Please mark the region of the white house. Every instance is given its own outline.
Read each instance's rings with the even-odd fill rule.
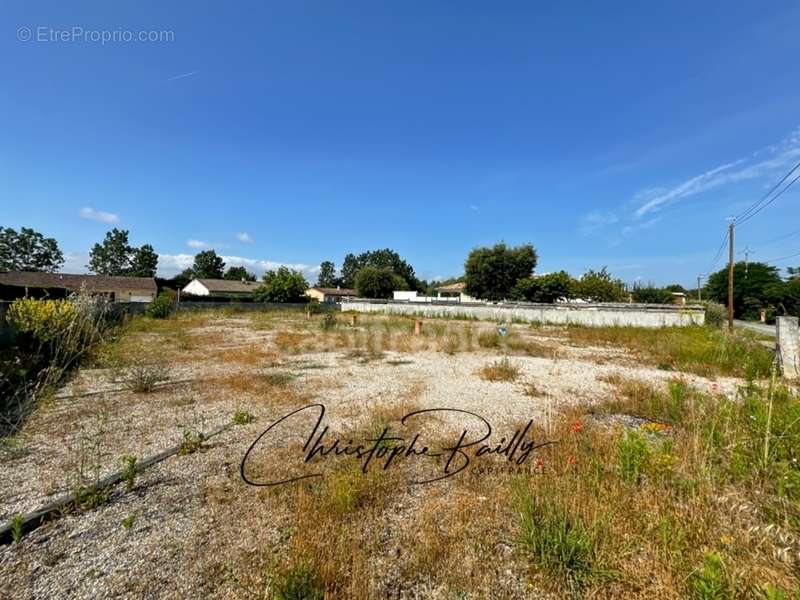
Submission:
[[[235,298],[250,297],[255,289],[261,284],[257,282],[231,280],[199,278],[195,278],[182,289],[180,293],[197,296],[214,296]]]
[[[455,283],[436,288],[437,292],[437,300],[442,301],[465,302],[478,302],[480,301],[464,293],[465,283],[461,282]]]

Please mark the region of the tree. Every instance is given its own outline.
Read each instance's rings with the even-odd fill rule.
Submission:
[[[257,278],[254,274],[250,272],[243,266],[230,266],[225,272],[222,279],[230,280],[255,282]]]
[[[134,254],[130,275],[138,277],[155,277],[157,269],[158,259],[158,255],[150,244],[145,244],[136,250]]]
[[[253,294],[256,301],[261,302],[292,303],[305,302],[309,299],[305,294],[308,284],[301,272],[282,266],[276,270],[267,271],[263,277],[263,284],[254,290]]]
[[[638,303],[657,304],[668,304],[672,302],[672,289],[666,288],[659,288],[651,284],[645,285],[635,284],[631,293],[634,302]],[[682,289],[673,291],[684,291]]]
[[[199,252],[195,257],[192,269],[193,276],[197,278],[222,279],[225,266],[223,259],[217,255],[213,249]]]
[[[336,275],[335,264],[331,261],[323,261],[320,265],[320,270],[318,275],[317,284],[318,287],[326,287],[330,288],[334,287],[339,283]]]
[[[470,253],[465,263],[465,293],[477,298],[496,301],[511,297],[512,290],[519,280],[530,277],[537,263],[537,254],[531,243],[509,249],[503,242],[491,247],[474,248]]]
[[[128,230],[120,230],[114,228],[107,233],[102,243],[96,243],[90,252],[90,258],[88,267],[91,271],[100,275],[115,276],[124,276],[130,274],[132,266],[135,250],[129,243],[128,236]]]
[[[396,290],[403,290],[407,289],[407,282],[400,276],[387,267],[376,267],[368,266],[360,269],[355,278],[355,287],[359,296],[366,298],[376,298],[387,299],[392,297],[392,292]]]
[[[58,246],[57,241],[53,238],[46,238],[40,233],[30,228],[22,227],[18,234],[13,228],[0,227],[0,270],[31,271],[55,272],[64,264],[63,255]]]
[[[524,278],[519,280],[511,292],[511,298],[518,300],[541,303],[553,303],[561,299],[571,299],[575,283],[571,276],[564,271],[560,271],[535,278]]]
[[[356,274],[365,267],[385,268],[390,270],[405,281],[405,289],[414,289],[422,291],[419,281],[416,277],[412,266],[400,257],[398,253],[387,248],[378,250],[368,251],[356,256],[352,254],[347,254],[344,259],[342,270],[341,285],[345,287],[355,287]]]
[[[624,283],[620,280],[612,277],[605,266],[600,271],[588,270],[576,284],[576,296],[590,301],[599,302],[621,302],[625,300],[627,295]]]
[[[739,262],[734,265],[734,315],[738,317],[758,318],[759,309],[768,305],[775,301],[775,293],[783,283],[781,279],[777,268],[764,263],[754,262]],[[724,268],[710,275],[705,288],[707,297],[727,306],[728,294],[728,267]]]

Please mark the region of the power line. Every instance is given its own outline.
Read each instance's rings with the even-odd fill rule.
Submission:
[[[728,239],[728,231],[726,230],[725,234],[717,251],[711,265],[707,271],[706,270],[706,275],[711,274],[716,266],[719,260],[722,255],[724,248]]]
[[[763,262],[768,263],[766,264],[777,262],[791,258],[792,258],[800,256],[800,252],[793,254],[773,259],[768,260]]]
[[[794,183],[800,179],[800,174],[793,179],[779,192],[775,195],[768,201],[760,206],[759,208],[742,219],[739,224],[743,223],[752,218],[777,199],[791,187]]]
[[[763,209],[763,207],[757,208],[761,204],[779,188],[794,172],[800,168],[800,161],[794,167],[763,196],[735,218],[739,223],[750,218]],[[767,204],[771,203],[776,198],[772,198]],[[788,189],[789,186],[783,190]]]
[[[765,246],[770,245],[778,241],[786,239],[795,235],[800,234],[800,229],[770,239],[766,241],[756,243],[757,246]]]

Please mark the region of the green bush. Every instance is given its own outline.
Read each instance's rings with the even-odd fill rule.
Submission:
[[[643,435],[635,431],[629,431],[620,439],[618,447],[618,455],[620,471],[622,478],[626,481],[633,483],[638,483],[641,478],[642,473],[648,461],[651,451],[649,444]]]
[[[146,314],[152,318],[159,319],[166,319],[171,315],[175,308],[175,296],[174,292],[165,290],[158,294],[158,295],[150,304],[146,310]]]
[[[595,575],[599,574],[597,552],[598,541],[596,531],[590,527],[578,516],[571,514],[557,502],[557,497],[550,491],[542,491],[541,496],[533,494],[531,489],[520,481],[515,484],[514,499],[518,514],[520,533],[519,543],[526,551],[534,563],[544,571],[557,574],[573,592],[579,592]]]
[[[705,302],[705,324],[709,326],[719,328],[723,326],[727,319],[727,309],[722,305],[712,301]]]
[[[369,298],[387,299],[392,297],[392,292],[396,290],[404,290],[408,287],[406,281],[401,277],[388,268],[370,267],[364,267],[355,275],[355,284],[357,292],[360,297]]]
[[[319,574],[312,566],[304,563],[296,566],[280,574],[274,581],[274,595],[277,600],[322,600],[325,594],[325,590]]]
[[[712,552],[706,555],[702,567],[694,572],[690,578],[689,583],[692,597],[696,600],[725,600],[735,597],[736,590],[729,578],[724,562],[719,554]]]
[[[305,293],[308,288],[308,284],[301,272],[282,267],[274,271],[267,271],[263,277],[263,284],[254,290],[253,295],[255,301],[260,302],[285,303],[302,303],[309,300]]]

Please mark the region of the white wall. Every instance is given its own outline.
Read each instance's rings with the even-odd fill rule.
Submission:
[[[371,312],[430,317],[459,317],[498,322],[535,322],[555,324],[574,324],[592,326],[633,326],[646,327],[683,326],[704,323],[705,313],[703,307],[664,305],[591,304],[567,305],[556,304],[502,305],[435,304],[356,301],[343,302],[340,308],[344,311]]]
[[[182,293],[184,293],[199,296],[209,296],[209,290],[196,279],[189,283],[182,289]]]

